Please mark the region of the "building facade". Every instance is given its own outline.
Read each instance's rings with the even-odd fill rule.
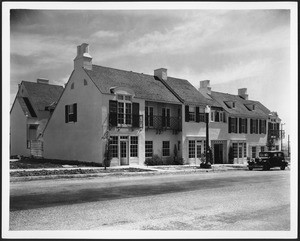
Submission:
[[[109,147],[112,157],[111,165],[144,165],[145,159],[157,155],[163,159],[172,157],[176,153],[183,158],[185,164],[198,165],[206,150],[206,138],[205,107],[210,106],[211,111],[209,117],[209,145],[212,149],[213,159],[213,164],[240,163],[247,163],[247,157],[257,156],[259,151],[267,147],[270,111],[257,101],[249,100],[245,89],[240,89],[237,95],[232,95],[211,91],[208,80],[200,81],[200,89],[198,90],[186,80],[168,76],[167,69],[162,68],[154,70],[154,74],[150,75],[105,67],[93,64],[87,43],[77,47],[77,55],[74,61],[74,69],[66,85],[63,93],[43,133],[44,151],[44,158],[50,158],[102,163],[105,155],[105,150]]]

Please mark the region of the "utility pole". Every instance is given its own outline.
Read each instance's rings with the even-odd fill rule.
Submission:
[[[289,134],[288,137],[288,157],[290,157],[290,143]]]

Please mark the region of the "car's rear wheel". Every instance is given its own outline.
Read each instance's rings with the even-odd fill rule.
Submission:
[[[249,167],[251,166],[247,167],[250,169],[248,170],[253,170],[253,167]]]
[[[285,170],[285,166],[281,166],[280,168],[281,170]]]

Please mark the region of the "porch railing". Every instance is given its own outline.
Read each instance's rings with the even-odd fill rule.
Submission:
[[[181,117],[168,117],[158,116],[152,115],[154,116],[145,116],[145,125],[146,129],[166,130],[181,131],[182,129],[182,122]]]

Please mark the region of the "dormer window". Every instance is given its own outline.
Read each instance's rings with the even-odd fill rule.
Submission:
[[[74,89],[74,83],[71,84],[71,89]]]
[[[227,107],[231,109],[236,107],[235,102],[233,101],[224,101],[224,103]]]
[[[253,104],[244,104],[245,107],[250,111],[256,110],[255,109],[255,105]]]
[[[84,86],[88,85],[87,84],[87,80],[85,78],[84,80],[83,83],[84,81]]]

